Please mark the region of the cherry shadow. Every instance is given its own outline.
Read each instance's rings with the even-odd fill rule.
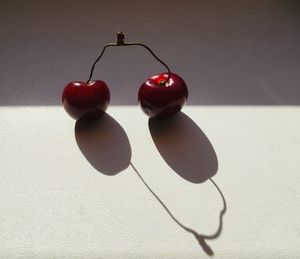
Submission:
[[[160,154],[165,161],[179,176],[192,183],[202,183],[208,180],[214,185],[222,199],[223,207],[219,214],[219,224],[215,233],[208,235],[201,234],[194,230],[184,225],[179,221],[176,218],[159,198],[144,181],[146,186],[164,208],[169,215],[181,228],[190,233],[195,237],[205,253],[209,256],[213,256],[214,253],[210,246],[206,243],[206,240],[210,240],[217,239],[221,234],[223,226],[223,217],[227,209],[227,206],[225,198],[219,186],[210,178],[218,172],[218,161],[216,153],[211,143],[203,131],[198,126],[195,122],[182,112],[166,120],[154,119],[149,119],[149,129],[153,140]]]
[[[90,164],[98,171],[106,175],[115,175],[126,169],[130,163],[132,153],[128,137],[121,125],[108,114],[104,114],[100,119],[92,122],[85,122],[77,121],[75,127],[75,136],[78,147]]]
[[[186,180],[193,183],[201,183],[205,181],[216,174],[218,170],[218,159],[213,147],[206,135],[198,126],[195,122],[182,112],[168,119],[163,120],[157,119],[149,119],[149,129],[153,140],[161,156],[172,169],[179,175]]]
[[[105,113],[100,119],[93,122],[85,122],[77,121],[75,127],[75,136],[77,144],[80,150],[89,163],[98,171],[103,174],[110,176],[118,174],[130,166],[134,171],[147,189],[162,206],[174,222],[180,227],[195,237],[205,253],[210,256],[214,254],[212,249],[207,245],[206,240],[215,239],[221,234],[223,225],[223,216],[226,211],[226,201],[220,189],[214,181],[208,177],[215,175],[217,168],[217,161],[216,156],[210,143],[203,133],[194,122],[182,113],[170,120],[165,121],[153,122],[152,126],[154,130],[152,134],[161,153],[167,160],[174,170],[177,169],[183,178],[192,182],[200,183],[208,179],[214,184],[221,196],[223,201],[223,208],[220,213],[219,218],[219,225],[217,231],[211,235],[203,235],[184,225],[173,215],[166,205],[145,181],[141,174],[131,162],[131,148],[129,140],[126,133],[120,124],[110,116]],[[195,156],[200,154],[201,158],[198,162],[207,159],[211,162],[207,162],[203,163],[208,173],[202,170],[200,174],[197,174],[196,170],[201,168],[197,166],[191,167],[192,173],[187,174],[180,170],[189,170],[187,164],[182,167],[177,163],[187,163],[183,158],[187,159],[189,153]],[[163,134],[172,128],[169,135],[174,135],[181,145],[172,146],[173,141]],[[201,145],[202,147],[207,149],[207,155],[199,149],[197,145]],[[185,138],[194,139],[196,145],[188,140],[185,144],[183,142]],[[175,158],[183,151],[185,156],[179,157],[176,163]],[[167,146],[169,142],[172,149],[168,151]],[[177,127],[177,123],[182,126]],[[166,140],[160,139],[166,137]],[[179,153],[177,149],[181,150]]]

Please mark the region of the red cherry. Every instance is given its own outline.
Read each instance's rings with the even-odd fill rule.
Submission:
[[[164,74],[155,75],[145,81],[141,86],[139,90],[138,97],[139,103],[144,113],[150,117],[161,118],[168,117],[173,115],[180,111],[186,101],[188,97],[188,90],[186,85],[183,79],[179,76],[171,72],[168,82],[164,83],[168,77],[168,73],[162,73]]]
[[[105,82],[100,80],[96,80],[88,83],[76,81],[71,82],[66,85],[63,92],[62,97],[62,102],[65,109],[70,116],[75,119],[85,120],[89,120],[93,119],[98,118],[104,114],[108,106],[110,99],[110,93],[108,87]]]

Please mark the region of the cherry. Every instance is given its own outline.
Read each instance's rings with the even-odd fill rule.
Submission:
[[[163,73],[161,74],[152,76],[143,83],[140,88],[138,94],[138,100],[141,107],[145,114],[149,116],[149,117],[162,118],[168,117],[173,115],[180,111],[185,103],[188,97],[188,90],[186,85],[183,79],[179,76],[174,73]]]
[[[110,99],[110,93],[108,87],[105,82],[99,80],[88,82],[73,81],[67,84],[64,89],[62,96],[62,102],[65,109],[70,116],[75,119],[86,120],[90,120],[98,118],[104,114],[108,106]]]
[[[65,109],[73,119],[88,120],[93,119],[103,115],[108,106],[110,95],[108,87],[104,82],[99,80],[97,81],[91,82],[91,80],[95,66],[101,58],[108,47],[127,46],[139,46],[148,50],[152,56],[166,68],[168,72],[153,76],[145,81],[139,89],[138,98],[139,103],[143,111],[150,117],[161,118],[173,115],[180,111],[188,98],[188,89],[183,79],[174,73],[172,73],[168,66],[158,57],[155,54],[148,46],[143,43],[135,42],[126,42],[124,32],[117,32],[117,38],[116,42],[106,44],[103,48],[101,53],[95,60],[91,68],[89,77],[86,83],[77,81],[71,82],[66,86],[63,93],[62,100]]]

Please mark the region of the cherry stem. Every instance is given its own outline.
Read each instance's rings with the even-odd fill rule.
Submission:
[[[166,80],[160,82],[161,85],[165,85],[168,81],[170,79],[171,73],[170,69],[169,68],[166,64],[166,63],[156,56],[154,52],[146,45],[142,43],[136,42],[125,42],[125,34],[122,32],[117,32],[117,39],[116,43],[109,43],[103,47],[103,49],[101,53],[94,62],[90,71],[89,79],[88,79],[86,83],[89,83],[92,77],[94,70],[95,66],[99,60],[100,60],[104,53],[106,49],[106,48],[110,47],[121,46],[140,46],[146,48],[158,62],[159,62],[166,68],[168,72],[168,76]]]

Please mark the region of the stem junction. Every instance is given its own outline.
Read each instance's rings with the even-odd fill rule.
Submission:
[[[150,52],[152,56],[166,68],[168,72],[168,76],[166,80],[160,82],[161,85],[165,85],[168,81],[170,79],[171,73],[170,69],[169,68],[166,64],[166,63],[156,56],[154,52],[146,45],[142,43],[138,42],[125,42],[125,35],[123,32],[119,31],[118,33],[117,31],[117,39],[115,43],[109,43],[104,46],[101,53],[100,54],[94,62],[91,68],[89,77],[86,83],[89,83],[92,77],[94,70],[95,66],[99,60],[100,60],[104,53],[106,49],[106,48],[110,47],[121,46],[140,46],[145,48]]]

